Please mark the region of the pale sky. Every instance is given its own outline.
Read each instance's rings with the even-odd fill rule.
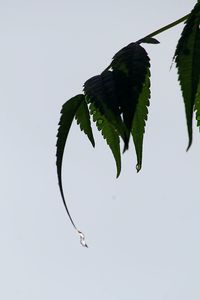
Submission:
[[[89,78],[100,73],[110,62],[114,54],[121,48],[155,30],[189,13],[196,1],[157,1],[103,0],[99,1],[37,0],[24,1],[0,0],[0,34],[1,38],[0,57],[0,92],[1,102],[0,125],[2,147],[0,161],[1,170],[0,211],[0,299],[7,300],[122,300],[134,299],[141,300],[200,300],[200,201],[199,197],[200,141],[199,130],[194,126],[194,141],[189,153],[185,151],[188,143],[184,108],[175,67],[170,68],[177,41],[183,28],[182,24],[158,36],[159,45],[144,45],[151,59],[152,93],[144,144],[143,168],[138,175],[135,169],[136,159],[133,146],[122,157],[122,175],[116,180],[115,162],[100,133],[94,130],[96,145],[95,151],[76,124],[72,127],[65,154],[63,169],[63,183],[70,212],[77,225],[86,235],[89,249],[82,248],[64,209],[58,189],[55,162],[55,149],[57,129],[62,104],[71,97],[81,92],[83,83]]]

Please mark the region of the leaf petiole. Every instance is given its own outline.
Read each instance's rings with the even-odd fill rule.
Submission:
[[[162,27],[159,29],[147,35],[141,39],[136,42],[139,43],[140,43],[140,41],[147,38],[154,37],[154,36],[159,34],[179,24],[180,23],[181,23],[186,20],[189,16],[191,14],[188,14],[179,19],[163,27]]]

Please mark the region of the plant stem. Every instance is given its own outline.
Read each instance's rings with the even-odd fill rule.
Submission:
[[[159,29],[147,35],[141,39],[136,42],[140,44],[142,42],[147,38],[149,38],[159,34],[175,26],[184,21],[188,18],[190,14],[188,14],[179,19]],[[109,70],[110,66],[111,68],[111,63],[110,65],[103,71]]]
[[[179,19],[159,29],[147,35],[143,38],[137,41],[137,43],[140,43],[140,41],[145,39],[146,38],[152,37],[161,33],[173,27],[186,20],[190,14],[188,14]]]

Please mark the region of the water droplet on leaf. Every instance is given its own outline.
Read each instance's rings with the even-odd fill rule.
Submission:
[[[104,122],[102,121],[104,120],[100,119],[96,122],[100,125]]]
[[[136,167],[137,172],[139,172],[141,169],[141,164],[137,164]]]

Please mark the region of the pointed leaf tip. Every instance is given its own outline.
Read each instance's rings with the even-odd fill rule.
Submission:
[[[142,165],[143,145],[143,142],[145,130],[145,127],[148,115],[148,110],[150,95],[150,71],[148,68],[147,74],[145,80],[143,84],[143,88],[140,94],[133,121],[131,133],[135,147],[137,158],[137,162],[136,169],[138,173],[141,169]]]
[[[96,107],[94,103],[91,103],[89,107],[91,115],[93,116],[93,120],[96,124],[98,130],[99,130],[109,146],[115,160],[117,171],[117,175],[115,176],[119,177],[121,170],[121,160],[120,145],[120,141],[119,136],[117,132],[109,122],[104,115],[100,113],[99,109]]]
[[[75,117],[77,121],[77,124],[80,125],[80,129],[86,134],[91,143],[93,147],[95,147],[95,143],[92,130],[90,119],[90,116],[88,107],[84,96],[84,98],[81,103],[79,107],[76,112]]]
[[[141,170],[141,166],[142,165],[138,164],[136,166],[137,173]]]
[[[65,209],[73,227],[76,229],[76,227],[71,216],[67,206],[64,194],[62,180],[62,168],[63,156],[65,148],[66,143],[71,126],[75,116],[81,104],[85,99],[84,95],[80,94],[76,96],[67,101],[62,107],[57,137],[57,141],[56,148],[57,146],[56,157],[57,173],[58,179],[58,183],[61,195]],[[86,124],[83,122],[83,120],[79,118],[82,127],[87,133],[86,129],[88,127],[82,124]],[[93,142],[93,140],[90,141]]]

